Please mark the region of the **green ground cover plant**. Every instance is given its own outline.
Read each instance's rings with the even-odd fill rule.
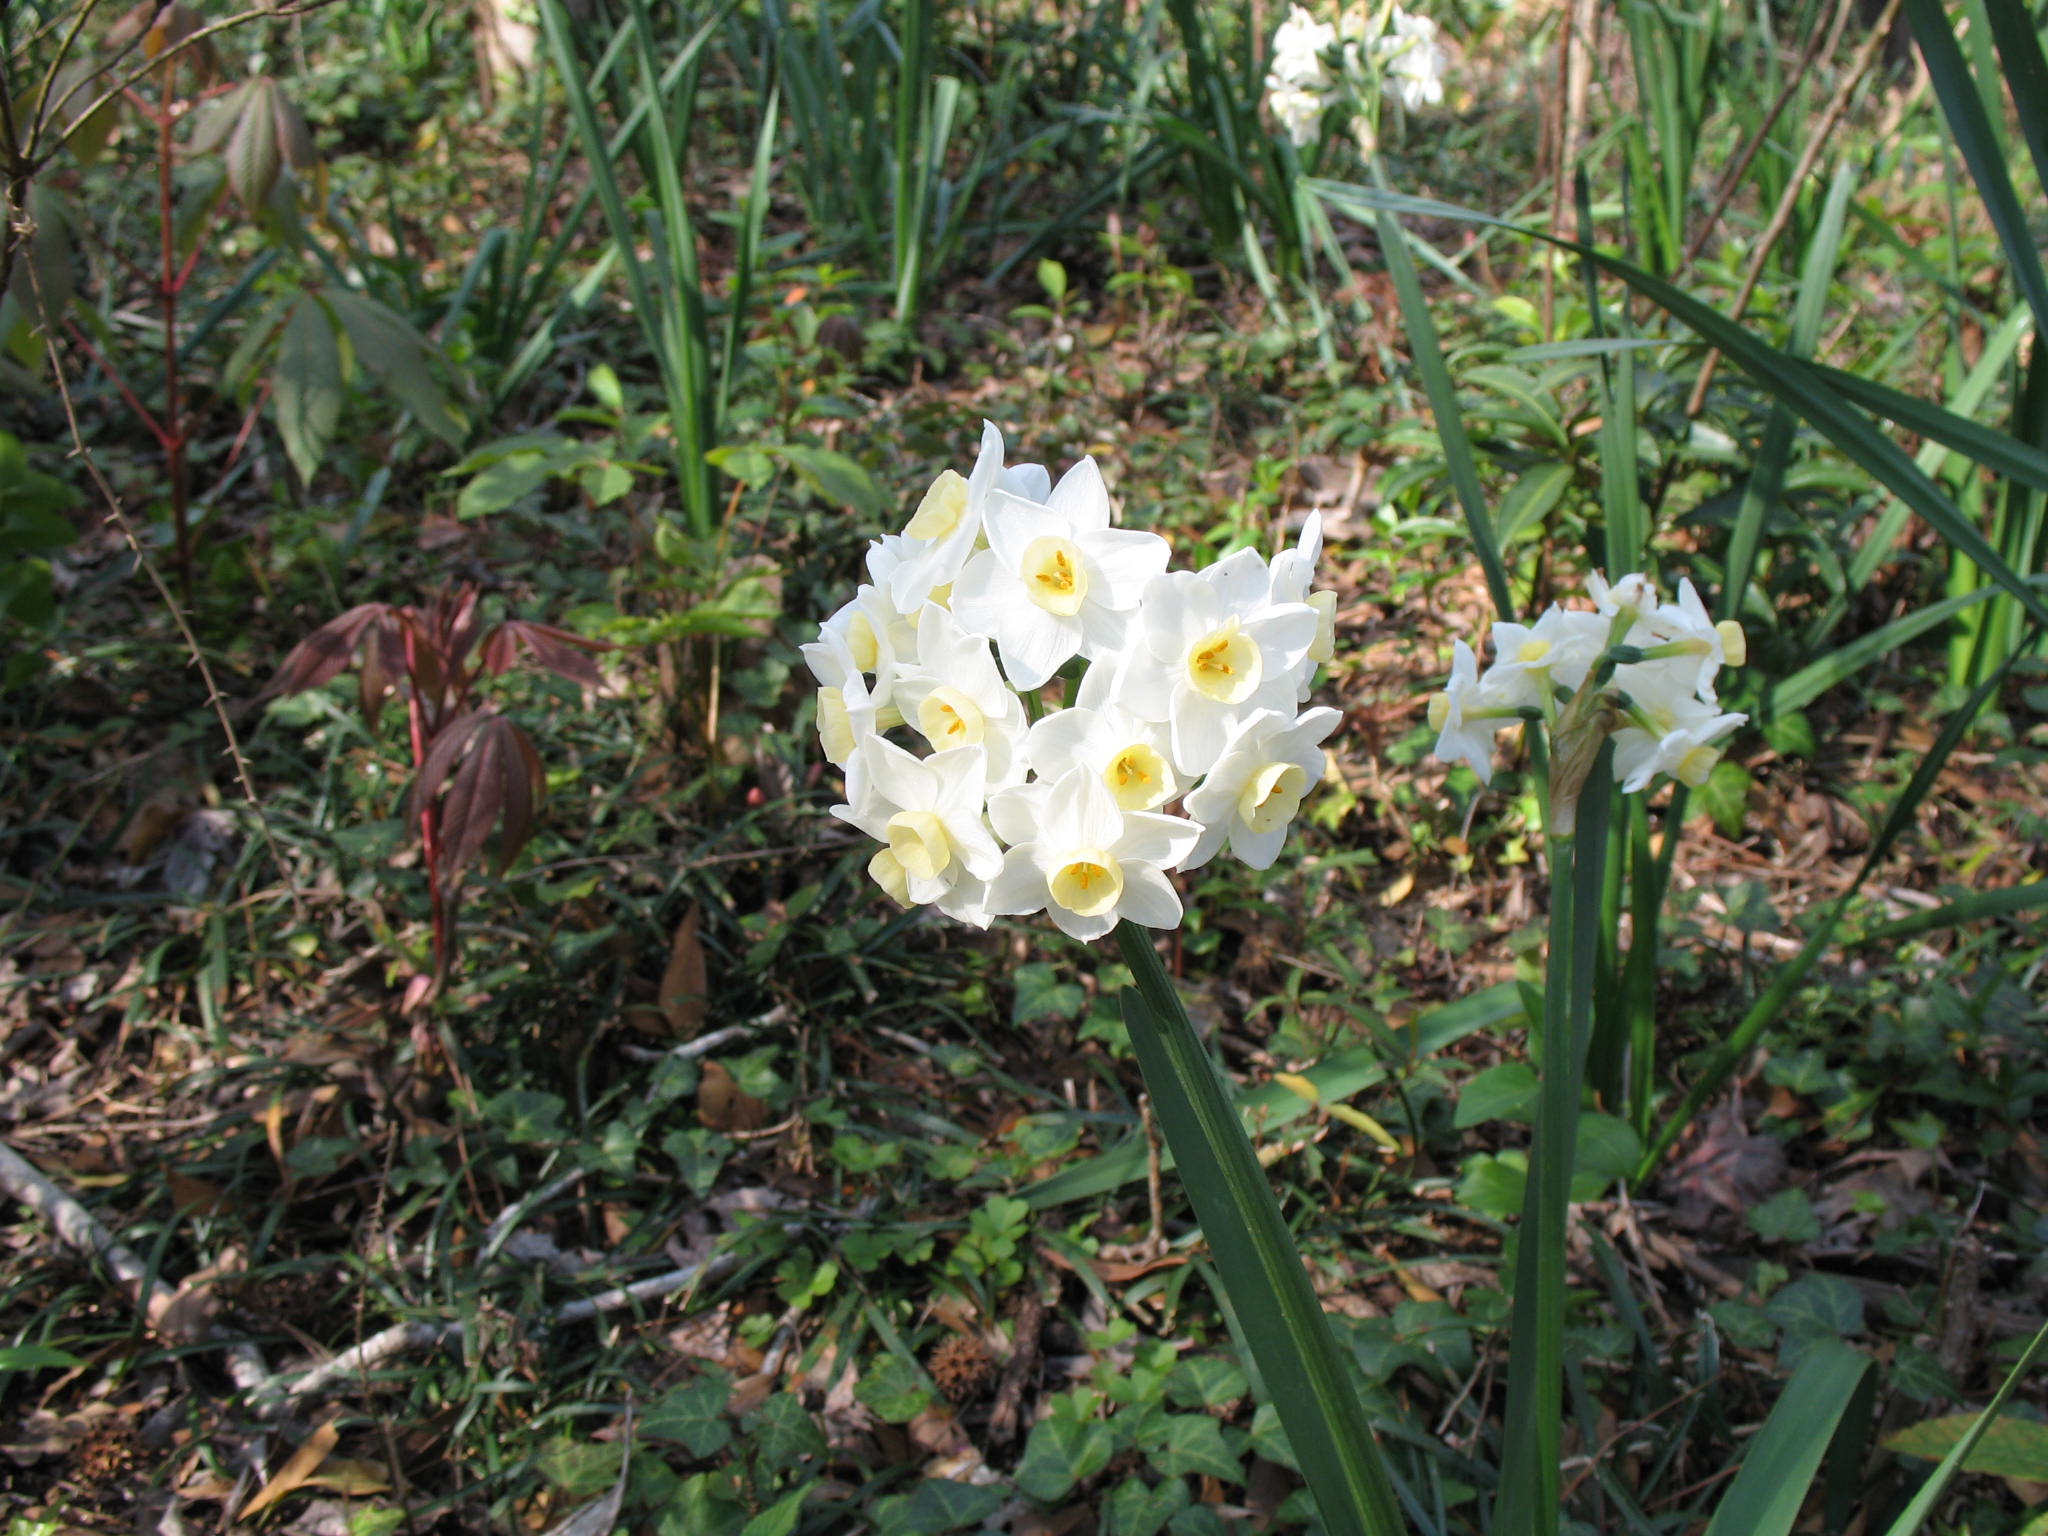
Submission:
[[[2048,74],[2039,9],[2014,0],[1232,7],[647,0],[230,8],[23,1],[0,12],[0,1329],[0,1515],[8,1535],[129,1529],[790,1535],[847,1532],[2037,1532],[2048,1527],[2045,794]],[[1144,545],[1172,592],[1251,570],[1329,628],[1254,728],[1199,686],[1144,682],[1106,564]],[[920,585],[890,574],[935,549],[988,421],[1019,459],[1095,476],[1108,526],[975,551]],[[1085,697],[1080,668],[1145,727],[1173,793],[1039,859],[1096,792],[1021,744]],[[1521,647],[1592,619],[1589,578],[1656,594],[1572,673]],[[959,777],[946,728],[979,734],[986,813],[915,786]],[[1712,692],[1670,699],[1647,681],[1675,645],[1713,649]],[[1024,477],[986,515],[1042,520],[1080,493]],[[1053,658],[1032,614],[1085,615],[1086,650]],[[1190,657],[1248,662],[1236,629]]]

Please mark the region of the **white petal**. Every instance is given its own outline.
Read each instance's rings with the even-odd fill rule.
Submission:
[[[1089,942],[1105,936],[1113,930],[1116,920],[1114,911],[1091,917],[1083,917],[1056,903],[1048,902],[1046,910],[1056,925],[1070,937],[1083,942]]]
[[[1228,706],[1217,705],[1187,689],[1176,694],[1171,723],[1173,753],[1176,768],[1190,777],[1205,774],[1216,764],[1227,746],[1233,716]]]
[[[983,529],[995,558],[1004,570],[1013,573],[1021,567],[1025,550],[1033,541],[1042,537],[1071,537],[1071,526],[1053,510],[1024,500],[1001,490],[991,491]]]
[[[988,808],[989,818],[997,837],[1013,846],[1034,843],[1042,829],[1045,800],[1051,789],[1050,783],[1040,781],[1003,789],[991,796]]]
[[[1097,711],[1076,706],[1048,715],[1031,727],[1027,744],[1032,770],[1043,780],[1057,780],[1072,768],[1086,763],[1089,756],[1087,744],[1102,722]],[[1097,669],[1091,668],[1088,675],[1092,677]]]
[[[1021,915],[1041,911],[1050,900],[1047,884],[1035,861],[1033,845],[1026,844],[1010,849],[1004,858],[1001,870],[989,884],[988,909],[993,915]]]
[[[1006,612],[996,633],[1003,669],[1015,689],[1028,690],[1042,686],[1063,664],[1079,652],[1084,632],[1079,618],[1052,614],[1021,598]]]
[[[931,765],[881,737],[872,737],[862,748],[870,783],[875,794],[898,809],[929,809],[937,803],[942,781]]]
[[[1091,577],[1099,579],[1107,589],[1101,600],[1112,609],[1136,607],[1149,580],[1164,573],[1172,551],[1164,539],[1150,531],[1107,528],[1084,535],[1078,542],[1091,567]]]
[[[1162,868],[1176,867],[1195,845],[1203,829],[1193,820],[1150,812],[1124,812],[1124,836],[1115,849],[1120,861],[1142,863]]]
[[[1173,929],[1180,925],[1183,913],[1181,902],[1166,876],[1150,866],[1139,864],[1127,864],[1122,867],[1125,884],[1117,909],[1118,916],[1143,926],[1155,929]]]
[[[1249,867],[1258,870],[1268,870],[1278,857],[1291,825],[1274,828],[1264,833],[1253,832],[1242,820],[1236,820],[1230,830],[1230,844],[1233,854]]]
[[[1109,528],[1111,511],[1108,493],[1099,466],[1092,457],[1084,457],[1070,468],[1053,488],[1046,504],[1074,530],[1105,529]]]
[[[1201,833],[1193,848],[1177,867],[1182,870],[1193,870],[1205,866],[1223,846],[1235,817],[1231,816],[1201,825]]]

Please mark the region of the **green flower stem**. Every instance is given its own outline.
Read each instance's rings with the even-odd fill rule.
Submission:
[[[1123,994],[1125,1019],[1158,1119],[1266,1387],[1331,1536],[1398,1536],[1405,1531],[1390,1479],[1349,1374],[1348,1354],[1335,1339],[1271,1188],[1221,1080],[1164,970],[1148,930],[1120,921],[1115,936],[1137,985]]]
[[[1603,743],[1589,775],[1604,788],[1585,797],[1576,834],[1558,831],[1555,805],[1548,842],[1552,890],[1541,1032],[1541,1083],[1516,1253],[1500,1497],[1493,1529],[1497,1536],[1555,1536],[1559,1521],[1563,1338],[1566,1307],[1566,1259],[1570,1201],[1605,888],[1605,856],[1612,795],[1605,791],[1612,746]]]

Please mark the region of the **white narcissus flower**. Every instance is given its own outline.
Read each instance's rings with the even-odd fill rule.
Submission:
[[[1493,770],[1492,755],[1495,734],[1516,718],[1506,700],[1482,685],[1473,651],[1464,640],[1454,641],[1453,668],[1445,691],[1432,697],[1429,707],[1429,724],[1440,733],[1433,754],[1443,761],[1465,760],[1484,785],[1490,783]]]
[[[980,746],[986,753],[989,788],[998,788],[1024,776],[1022,747],[1028,722],[1021,699],[1003,680],[985,637],[967,632],[950,612],[934,603],[927,603],[918,623],[915,666],[899,667],[891,700],[905,722],[921,733],[936,753]]]
[[[1409,14],[1397,6],[1392,9],[1389,30],[1379,41],[1383,72],[1390,89],[1406,111],[1415,112],[1425,105],[1441,104],[1444,96],[1443,78],[1448,58],[1438,39],[1438,25],[1428,17]]]
[[[1298,4],[1291,6],[1288,17],[1276,30],[1273,37],[1268,86],[1292,86],[1312,90],[1326,90],[1331,83],[1321,56],[1336,41],[1337,31],[1333,25],[1316,21],[1308,10]]]
[[[1647,575],[1636,573],[1625,575],[1610,586],[1602,572],[1592,572],[1587,579],[1587,590],[1599,612],[1611,617],[1627,612],[1645,620],[1657,610],[1658,602],[1655,585]]]
[[[1275,119],[1296,149],[1305,148],[1317,140],[1326,103],[1321,94],[1295,86],[1275,83],[1269,78],[1268,105]]]
[[[1304,603],[1272,603],[1270,571],[1254,550],[1241,550],[1201,572],[1175,572],[1157,577],[1147,587],[1132,629],[1132,642],[1115,685],[1116,700],[1141,718],[1167,724],[1176,768],[1189,777],[1206,773],[1222,753],[1236,725],[1262,708],[1292,713],[1320,623],[1315,610]]]
[[[1271,596],[1274,603],[1304,602],[1317,612],[1318,630],[1308,650],[1306,660],[1320,667],[1334,661],[1337,594],[1333,591],[1311,591],[1324,546],[1321,512],[1312,511],[1307,518],[1296,546],[1277,552],[1271,563]],[[1305,672],[1298,695],[1304,701],[1312,687],[1313,677]]]
[[[1553,684],[1575,693],[1606,648],[1611,623],[1600,614],[1566,610],[1554,603],[1532,627],[1498,619],[1490,628],[1495,658],[1485,675],[1486,691],[1508,705],[1543,705],[1553,698]]]
[[[1714,622],[1689,578],[1680,580],[1677,604],[1663,604],[1645,620],[1646,627],[1664,643],[1683,646],[1686,653],[1697,658],[1694,688],[1707,701],[1717,700],[1714,681],[1722,664],[1739,667],[1746,663],[1746,638],[1740,625],[1733,621]]]
[[[1323,777],[1326,758],[1321,746],[1343,718],[1335,708],[1319,707],[1296,717],[1263,710],[1246,721],[1199,787],[1186,796],[1186,813],[1201,825],[1201,835],[1181,868],[1194,869],[1206,864],[1228,839],[1231,852],[1253,869],[1269,869],[1280,852],[1289,828],[1305,796]]]
[[[1722,754],[1716,745],[1747,720],[1745,713],[1719,713],[1714,705],[1676,694],[1649,706],[1631,694],[1641,720],[1615,732],[1613,767],[1625,793],[1645,789],[1658,773],[1665,773],[1696,789],[1705,784]]]
[[[1112,670],[1106,661],[1092,665],[1082,679],[1074,704],[1049,714],[1030,727],[1027,752],[1032,771],[1040,780],[1055,781],[1081,766],[1101,777],[1121,810],[1151,811],[1177,797],[1185,786],[1170,762],[1170,744],[1162,726],[1142,719],[1111,700]]]
[[[837,687],[844,680],[840,670],[848,659],[855,671],[875,678],[870,690],[877,706],[888,706],[896,670],[915,657],[915,630],[908,618],[892,606],[884,590],[872,584],[862,584],[854,597],[821,624],[819,640],[800,648],[820,684]]]
[[[886,584],[892,601],[899,611],[915,615],[936,592],[942,600],[978,544],[990,493],[1000,488],[1029,501],[1043,501],[1051,485],[1046,471],[1039,465],[1004,466],[1004,441],[998,428],[984,420],[979,454],[973,470],[967,478],[950,469],[940,472],[900,536],[883,541],[895,557]]]
[[[848,803],[832,807],[832,813],[887,845],[868,866],[879,884],[904,905],[921,905],[947,896],[963,876],[990,881],[1001,871],[1003,855],[983,821],[986,797],[986,758],[980,746],[939,753],[921,760],[877,735],[861,740],[847,772]]]
[[[1039,688],[1074,655],[1113,656],[1122,648],[1127,615],[1138,603],[1148,581],[1164,570],[1170,551],[1164,540],[1152,532],[1111,528],[1109,497],[1095,460],[1085,457],[1064,475],[1041,506],[999,489],[992,492],[983,528],[989,547],[970,557],[953,589],[952,610],[969,631],[992,636],[1010,684],[1023,691]]]
[[[1031,834],[1008,849],[1000,876],[993,881],[988,908],[994,913],[1016,915],[1045,910],[1064,933],[1082,942],[1106,936],[1121,920],[1167,930],[1179,925],[1183,908],[1165,872],[1185,859],[1199,832],[1186,820],[1151,813],[1122,811],[1099,775],[1079,766],[1054,783],[1040,783],[1001,793],[990,810],[999,827]]]

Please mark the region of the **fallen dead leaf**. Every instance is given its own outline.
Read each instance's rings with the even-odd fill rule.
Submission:
[[[694,1038],[703,1028],[708,996],[708,972],[699,934],[702,913],[700,904],[693,902],[677,927],[672,941],[671,954],[656,997],[669,1033],[680,1040]]]
[[[757,1130],[769,1122],[771,1111],[767,1103],[742,1091],[728,1069],[716,1061],[706,1061],[703,1065],[698,1092],[698,1111],[701,1122],[708,1128],[724,1132]]]
[[[241,1510],[238,1518],[244,1521],[272,1506],[293,1492],[305,1486],[320,1469],[339,1441],[338,1418],[331,1418],[319,1425],[266,1484]]]

